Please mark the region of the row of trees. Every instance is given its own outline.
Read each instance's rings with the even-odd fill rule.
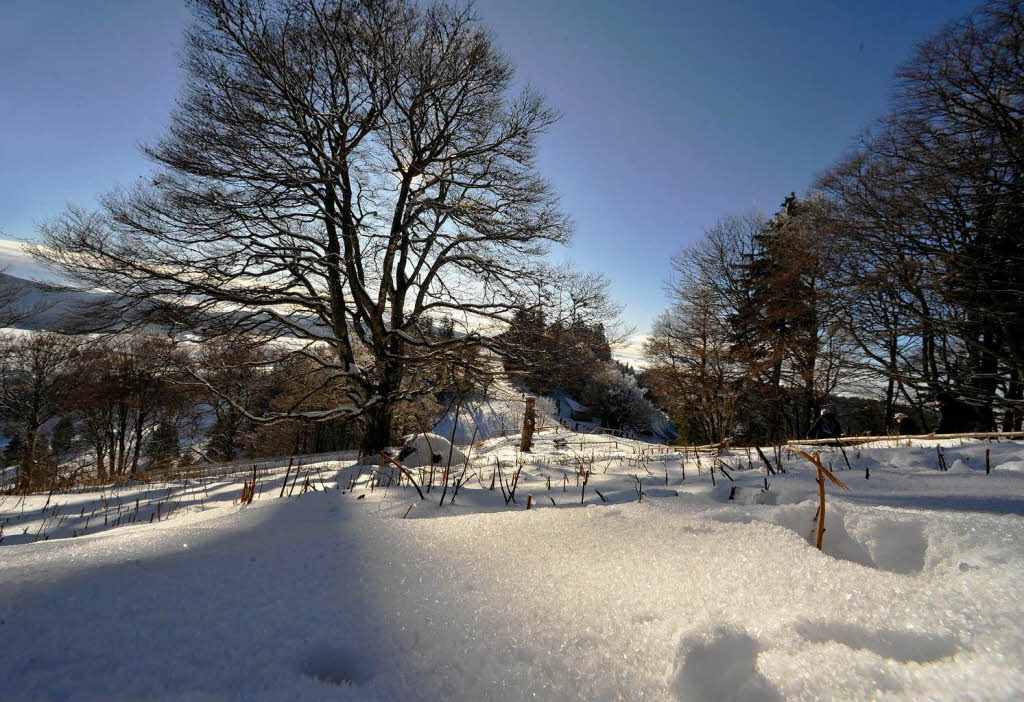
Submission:
[[[908,398],[950,387],[975,405],[982,425],[1019,428],[1024,387],[1024,63],[1024,9],[1018,1],[991,2],[972,16],[920,45],[917,56],[899,71],[894,112],[821,179],[821,188],[836,206],[838,230],[849,249],[846,282],[855,315],[849,327],[862,353],[893,385],[886,392]]]
[[[1024,11],[1017,1],[998,0],[928,40],[899,72],[893,111],[846,156],[824,174],[808,197],[789,196],[773,217],[756,214],[725,218],[673,261],[675,275],[668,285],[672,306],[658,319],[646,349],[652,365],[644,381],[697,437],[715,441],[732,434],[769,441],[802,434],[820,406],[838,395],[877,396],[886,423],[862,428],[883,432],[896,409],[914,411],[923,425],[927,403],[940,390],[953,390],[974,407],[978,428],[1020,429],[1024,372],[1024,63]]]
[[[604,427],[644,431],[649,428],[654,409],[632,370],[619,365],[612,359],[612,346],[623,342],[633,332],[618,323],[622,308],[609,295],[610,280],[602,274],[579,274],[567,267],[553,270],[550,283],[539,291],[534,308],[519,310],[499,340],[506,373],[531,393],[552,396],[564,393],[581,401],[597,416]]]
[[[176,343],[166,337],[146,335],[88,338],[48,332],[0,337],[0,421],[8,438],[3,465],[17,465],[19,488],[45,488],[78,469],[77,479],[117,480],[137,477],[146,471],[199,460],[225,460],[301,452],[321,452],[359,447],[366,424],[357,420],[300,421],[270,424],[253,422],[241,406],[264,415],[327,412],[338,402],[339,388],[317,364],[298,357],[283,363],[266,363],[275,354],[258,339],[241,337],[210,344]],[[434,396],[407,401],[396,411],[395,430],[411,433],[435,420],[440,408]],[[203,381],[196,381],[201,368]]]
[[[52,333],[8,336],[0,340],[0,416],[9,439],[5,463],[19,463],[19,482],[24,488],[50,483],[62,457],[75,452],[78,444],[87,443],[95,459],[94,474],[101,479],[138,473],[145,443],[149,442],[147,460],[160,460],[178,454],[177,424],[186,407],[183,393],[171,381],[175,354],[167,343],[155,338],[85,343],[81,340]],[[54,422],[49,442],[43,429]]]
[[[643,379],[661,403],[671,409],[682,432],[696,440],[717,441],[732,435],[772,441],[804,431],[824,400],[839,389],[858,391],[857,376],[848,372],[853,350],[841,327],[843,303],[835,294],[834,273],[841,263],[832,237],[822,237],[819,229],[829,205],[821,197],[802,201],[791,195],[772,219],[756,214],[724,219],[707,232],[702,240],[673,259],[675,277],[668,286],[674,304],[656,320],[644,350],[651,364]]]

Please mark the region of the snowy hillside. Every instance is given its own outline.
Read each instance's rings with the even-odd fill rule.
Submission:
[[[451,469],[461,488],[441,488],[441,469],[421,501],[414,488],[371,484],[372,468],[335,460],[290,470],[283,499],[284,467],[260,470],[253,504],[238,506],[244,474],[74,494],[0,498],[0,626],[7,654],[0,660],[4,699],[520,699],[1014,699],[1024,695],[1024,444],[946,441],[940,456],[935,444],[847,449],[850,471],[840,453],[822,452],[849,492],[828,485],[824,554],[812,545],[818,489],[809,463],[795,454],[781,456],[787,473],[767,477],[757,455],[738,450],[724,453],[713,486],[708,470],[716,459],[625,440],[545,431],[524,461],[513,500],[506,503],[501,483],[514,484],[518,437],[492,439],[471,449],[468,462]],[[429,482],[429,473],[413,470],[415,480]]]
[[[40,282],[60,286],[70,285],[70,281],[61,273],[48,268],[33,259],[25,243],[8,239],[0,238],[0,271],[9,275],[26,280]]]
[[[28,330],[74,331],[83,321],[88,320],[92,324],[96,324],[96,317],[106,308],[112,308],[115,297],[108,293],[81,290],[50,283],[27,280],[0,272],[0,287],[17,290],[17,297],[14,304],[15,308],[26,314],[24,319],[18,322],[14,328]]]

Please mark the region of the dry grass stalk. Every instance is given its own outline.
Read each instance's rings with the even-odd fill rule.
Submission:
[[[280,499],[284,496],[284,492],[287,485],[288,479],[292,468],[293,458],[289,458],[289,462],[279,496]]]
[[[825,491],[824,480],[826,477],[845,491],[850,489],[835,477],[831,472],[822,465],[819,452],[809,454],[799,449],[797,453],[812,463],[816,468],[818,473],[817,478],[819,490],[819,506],[815,517],[818,524],[816,543],[817,549],[822,550],[823,538],[825,530]]]
[[[642,501],[644,495],[642,483],[641,479],[636,475],[633,476],[634,484],[634,489],[636,493],[638,503]]]
[[[386,453],[381,453],[381,460],[389,462],[399,470],[410,482],[416,490],[421,500],[425,500],[425,497],[423,493],[410,472],[396,460]]]

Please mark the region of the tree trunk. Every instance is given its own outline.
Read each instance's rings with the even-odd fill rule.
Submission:
[[[375,456],[389,446],[392,440],[393,418],[396,403],[390,398],[400,390],[402,379],[402,368],[399,361],[392,360],[385,365],[379,384],[373,388],[372,394],[382,399],[366,412],[366,426],[361,448],[363,455]],[[401,344],[394,340],[389,351],[394,356],[400,356],[402,352]]]
[[[782,366],[782,354],[777,352],[771,375],[770,388],[772,395],[770,401],[768,437],[772,443],[778,443],[782,438],[784,418],[783,401],[781,390]]]
[[[894,335],[889,337],[888,350],[889,359],[888,376],[885,404],[885,418],[884,425],[887,432],[893,429],[893,415],[895,411],[896,395],[896,374],[898,366],[898,350],[897,343],[898,339]]]
[[[107,475],[105,463],[105,450],[104,441],[101,439],[95,442],[95,448],[97,456],[97,479],[102,482],[106,480]]]
[[[366,414],[366,425],[361,447],[362,454],[369,456],[376,456],[390,445],[392,428],[392,408],[386,404],[381,404],[370,409]]]
[[[118,438],[117,441],[117,471],[119,475],[124,475],[127,467],[126,444],[127,437],[128,411],[127,406],[122,403],[119,407]]]
[[[133,453],[131,467],[131,474],[133,477],[137,475],[142,447],[144,422],[145,416],[144,412],[139,412],[136,417],[135,436],[135,444],[133,449]]]
[[[1003,431],[1016,431],[1020,427],[1021,411],[1015,403],[1020,401],[1024,396],[1024,383],[1021,382],[1017,376],[1009,384],[1006,395],[1011,404],[1003,412]]]
[[[26,490],[31,487],[35,463],[37,436],[37,427],[27,427],[25,433],[25,447],[21,470],[21,486]]]
[[[974,382],[984,403],[979,412],[979,429],[983,431],[990,431],[996,428],[996,422],[992,403],[997,400],[997,389],[999,381],[998,341],[997,333],[989,326],[982,335],[982,347],[979,354],[979,369]]]
[[[535,397],[527,397],[524,415],[524,421],[520,449],[523,453],[531,451],[533,443],[533,436],[536,422],[535,415]],[[457,427],[458,415],[458,408],[456,409],[456,425]],[[452,442],[454,445],[454,430],[453,428]]]
[[[111,423],[109,430],[110,434],[108,438],[109,449],[107,453],[109,464],[109,472],[111,479],[117,475],[117,455],[116,432],[116,425]]]

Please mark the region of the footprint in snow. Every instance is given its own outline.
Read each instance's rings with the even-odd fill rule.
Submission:
[[[864,518],[854,514],[849,520],[843,510],[833,508],[829,511],[823,549],[827,555],[876,569],[900,574],[913,575],[922,572],[925,566],[929,543],[921,524],[917,520]],[[711,520],[728,524],[749,524],[755,522],[767,522],[792,530],[813,545],[817,536],[810,516],[814,511],[803,504],[783,507],[757,514],[725,512],[712,515]]]
[[[728,700],[734,702],[780,702],[783,698],[779,692],[757,669],[758,644],[748,633],[735,627],[722,626],[694,635],[684,637],[679,645],[674,676],[674,691],[678,700],[682,702],[700,702],[710,700]]]
[[[367,664],[359,662],[360,658],[354,651],[323,645],[313,650],[300,665],[300,672],[308,677],[327,684],[342,686],[362,685],[370,679]]]
[[[884,629],[872,629],[852,623],[835,621],[804,621],[796,624],[796,632],[811,643],[835,642],[853,649],[870,651],[881,657],[905,663],[928,663],[955,655],[959,649],[958,642],[952,637],[910,630]]]

